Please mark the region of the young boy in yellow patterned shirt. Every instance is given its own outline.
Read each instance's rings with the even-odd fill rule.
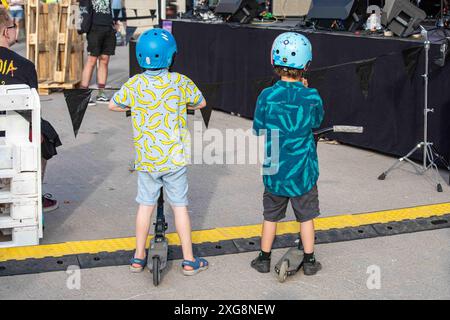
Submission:
[[[168,31],[161,29],[146,30],[139,38],[136,47],[137,60],[141,66],[146,71],[129,79],[113,97],[110,102],[109,109],[113,111],[124,111],[131,110],[132,116],[134,142],[136,154],[135,167],[138,173],[138,194],[136,200],[140,205],[138,210],[136,222],[136,251],[130,266],[131,272],[141,272],[145,266],[147,260],[145,247],[150,225],[151,217],[160,194],[161,187],[164,187],[168,200],[172,207],[175,217],[175,225],[181,242],[184,260],[182,264],[183,274],[188,275],[193,275],[208,268],[208,263],[205,259],[193,256],[191,233],[191,224],[187,208],[188,202],[187,197],[188,187],[186,167],[188,151],[185,142],[187,132],[187,108],[196,110],[206,106],[206,102],[197,86],[186,76],[169,71],[177,51],[175,39]]]

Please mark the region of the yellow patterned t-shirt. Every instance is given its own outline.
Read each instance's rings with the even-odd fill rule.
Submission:
[[[169,72],[165,69],[156,71],[147,71],[130,78],[113,97],[113,101],[119,106],[131,108],[133,131],[133,139],[136,153],[135,166],[137,171],[155,172],[175,171],[186,165],[189,152],[188,148],[187,109],[187,105],[195,106],[202,102],[203,98],[202,94],[195,84],[187,77],[181,74]]]

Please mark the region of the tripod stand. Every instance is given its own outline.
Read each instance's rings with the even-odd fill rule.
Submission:
[[[384,180],[389,173],[405,161],[411,164],[417,173],[419,175],[423,175],[430,169],[432,169],[434,173],[434,181],[438,192],[442,192],[442,186],[439,182],[439,173],[436,161],[441,158],[434,147],[432,142],[428,141],[428,115],[430,112],[434,112],[434,109],[430,109],[428,105],[428,87],[429,65],[429,58],[430,42],[428,38],[428,33],[426,29],[421,26],[422,34],[425,39],[424,43],[425,53],[425,73],[423,74],[424,80],[424,136],[423,141],[419,142],[413,149],[404,156],[400,158],[386,171],[381,174],[378,178],[380,180]],[[423,151],[422,164],[420,165],[412,161],[410,158],[414,153],[422,148]]]

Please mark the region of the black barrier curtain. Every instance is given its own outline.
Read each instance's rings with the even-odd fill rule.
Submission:
[[[321,33],[307,33],[313,45],[313,64],[308,74],[310,86],[318,89],[324,101],[325,115],[324,126],[340,124],[365,126],[364,135],[338,135],[334,137],[342,142],[398,156],[403,155],[423,138],[423,122],[424,90],[422,74],[424,69],[423,44],[419,41],[408,41],[401,39],[376,39],[345,34]],[[270,62],[270,51],[272,43],[277,35],[288,30],[219,24],[215,25],[180,21],[173,21],[173,31],[178,43],[178,53],[174,70],[188,75],[204,90],[209,86],[215,86],[214,96],[205,94],[209,104],[218,109],[239,114],[249,118],[253,117],[256,99],[260,91],[277,80],[274,76]],[[432,61],[440,55],[438,45],[432,45],[430,53],[431,72],[429,90],[429,106],[436,109],[430,116],[430,138],[435,144],[438,150],[446,156],[450,155],[449,137],[450,133],[450,63],[443,67],[436,66]]]

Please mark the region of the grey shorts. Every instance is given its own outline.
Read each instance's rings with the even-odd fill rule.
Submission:
[[[306,222],[320,216],[318,192],[317,186],[315,186],[307,193],[298,197],[287,197],[274,195],[265,190],[263,198],[264,214],[264,220],[272,222],[277,222],[285,218],[288,202],[290,201],[297,220],[299,222]]]

